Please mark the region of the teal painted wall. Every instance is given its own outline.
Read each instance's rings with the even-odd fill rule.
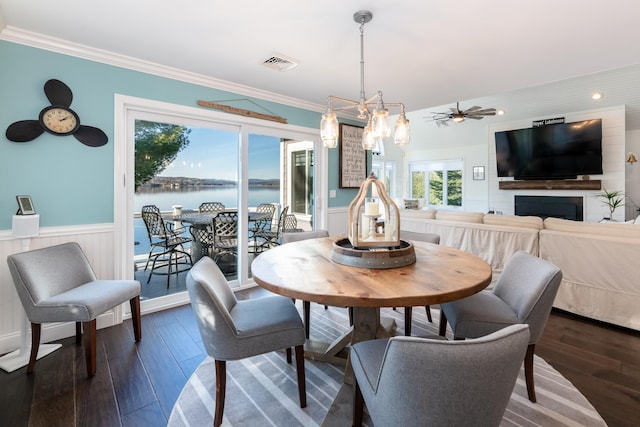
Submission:
[[[227,92],[64,55],[5,41],[0,41],[0,208],[0,230],[11,229],[11,217],[17,210],[15,195],[26,194],[31,196],[36,210],[41,216],[41,227],[106,223],[113,223],[114,94],[119,94],[190,106],[195,106],[198,99],[233,99],[239,96]],[[109,144],[96,148],[85,147],[72,136],[57,137],[46,133],[29,143],[13,143],[5,137],[6,128],[17,120],[36,119],[41,109],[49,104],[43,90],[44,83],[51,78],[59,79],[70,87],[74,96],[71,106],[79,115],[82,124],[99,127],[109,136]],[[274,114],[287,118],[289,124],[313,128],[319,128],[320,113],[261,100],[255,100]],[[329,207],[347,206],[356,194],[356,190],[340,190],[338,184],[338,150],[329,150],[329,189],[337,189],[337,198],[329,199]]]

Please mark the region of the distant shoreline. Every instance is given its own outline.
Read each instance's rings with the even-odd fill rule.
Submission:
[[[213,188],[234,187],[238,187],[238,182],[234,181],[217,179],[207,179],[183,177],[156,177],[137,188],[136,193],[183,190],[190,191],[202,188]],[[280,179],[249,179],[248,188],[257,188],[261,187],[271,189],[280,189]]]

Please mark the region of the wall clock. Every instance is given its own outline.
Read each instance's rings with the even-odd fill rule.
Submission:
[[[13,142],[28,142],[35,139],[45,132],[60,136],[72,135],[80,142],[90,147],[97,147],[105,145],[108,141],[107,135],[98,128],[81,124],[78,114],[70,108],[73,98],[72,90],[60,80],[50,79],[44,84],[44,92],[51,104],[42,109],[37,120],[23,120],[12,123],[6,130],[6,137]]]

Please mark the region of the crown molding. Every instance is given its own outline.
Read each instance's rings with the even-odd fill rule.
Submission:
[[[49,36],[25,30],[11,26],[6,26],[3,30],[0,26],[0,40],[3,40],[62,54],[127,69],[211,88],[230,92],[307,110],[320,112],[324,111],[325,106],[295,98],[215,78],[139,59]]]

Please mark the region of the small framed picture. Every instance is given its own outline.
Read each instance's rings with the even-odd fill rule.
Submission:
[[[31,215],[36,213],[33,205],[30,196],[26,195],[20,195],[16,196],[17,202],[19,206],[18,215]]]
[[[473,169],[473,180],[484,180],[485,178],[485,167],[483,166],[474,166]]]

